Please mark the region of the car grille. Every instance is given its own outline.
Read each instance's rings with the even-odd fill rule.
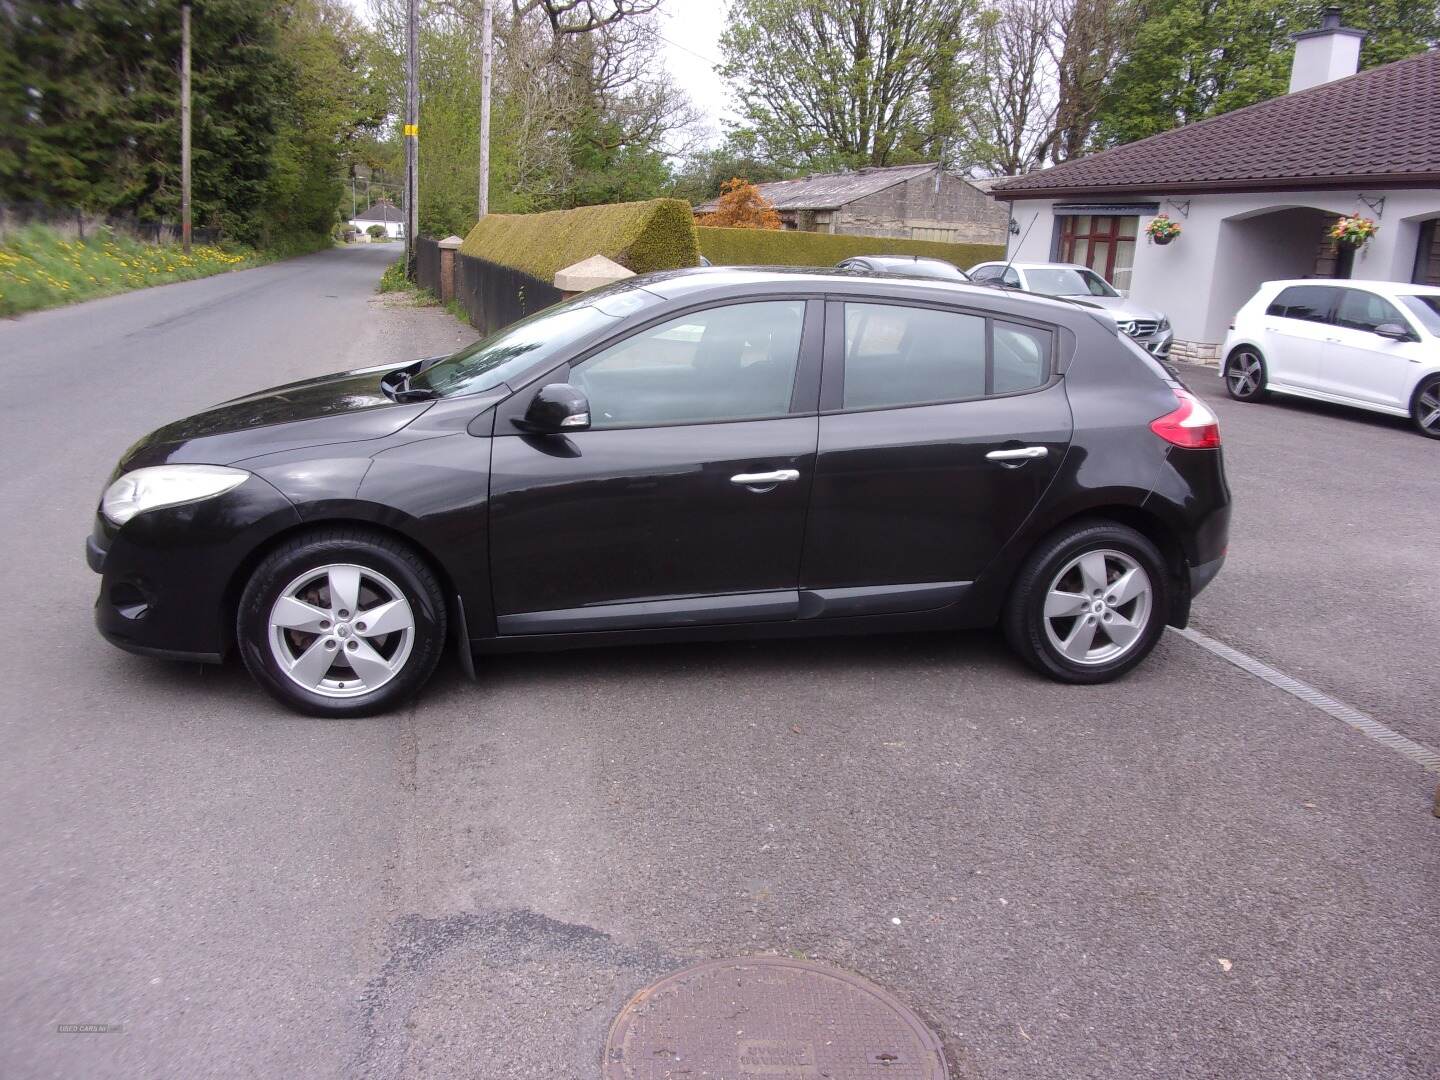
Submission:
[[[1148,337],[1156,333],[1159,327],[1159,321],[1140,319],[1138,320],[1123,320],[1120,325],[1130,337]]]

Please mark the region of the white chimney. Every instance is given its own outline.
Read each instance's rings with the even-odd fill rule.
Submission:
[[[1294,33],[1295,48],[1289,91],[1293,93],[1355,74],[1358,70],[1360,49],[1365,35],[1363,31],[1341,26],[1341,8],[1332,5],[1324,10],[1320,29]]]

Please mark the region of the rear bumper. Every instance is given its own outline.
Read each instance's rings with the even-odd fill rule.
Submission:
[[[1220,557],[1199,565],[1191,565],[1188,572],[1189,576],[1190,595],[1192,598],[1200,593],[1218,574],[1223,566],[1226,557],[1222,553]]]

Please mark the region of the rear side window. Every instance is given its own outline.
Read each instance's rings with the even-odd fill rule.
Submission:
[[[845,304],[844,377],[843,408],[850,409],[883,408],[980,398],[990,394],[1012,393],[1041,386],[1049,379],[1051,335],[1046,331],[1016,324],[989,321],[982,316],[917,307],[864,303]]]
[[[1343,289],[1336,311],[1335,322],[1341,327],[1372,332],[1381,325],[1390,324],[1408,327],[1408,323],[1393,305],[1383,298],[1370,292],[1354,289]]]
[[[1291,286],[1282,290],[1267,308],[1266,315],[1322,323],[1328,322],[1335,292],[1332,288],[1316,286]]]

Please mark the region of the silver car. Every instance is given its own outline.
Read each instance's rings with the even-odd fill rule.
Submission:
[[[977,283],[998,283],[1004,287],[1064,298],[1103,309],[1115,320],[1120,329],[1158,358],[1168,358],[1174,336],[1168,319],[1163,313],[1123,297],[1102,277],[1089,268],[1078,264],[1054,262],[1017,262],[1008,264],[1002,261],[978,264],[970,269],[969,276]]]

